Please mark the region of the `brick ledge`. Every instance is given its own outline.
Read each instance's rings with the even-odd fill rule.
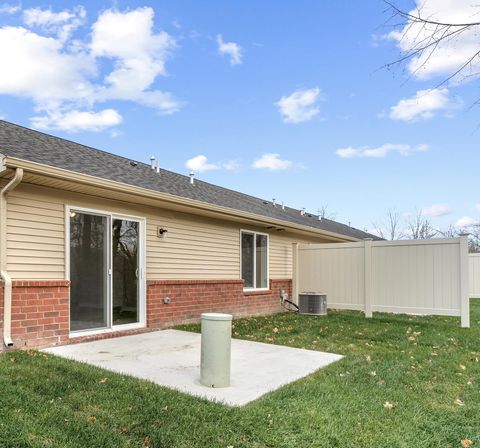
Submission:
[[[12,280],[12,288],[19,287],[70,287],[70,280],[50,280],[46,281],[32,280]],[[0,287],[3,287],[3,281],[0,281]]]
[[[268,290],[244,290],[243,293],[244,296],[257,296],[266,295],[270,295],[274,292],[270,289]]]
[[[201,280],[181,280],[183,279],[177,280],[147,280],[147,286],[164,285],[178,285],[176,284],[184,285],[219,284],[243,284],[243,280],[239,279],[214,280],[209,279]]]

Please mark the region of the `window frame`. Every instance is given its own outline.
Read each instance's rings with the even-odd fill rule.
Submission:
[[[244,233],[249,234],[254,236],[254,244],[256,249],[256,241],[257,235],[261,235],[266,237],[267,242],[266,251],[267,276],[266,277],[267,287],[257,287],[256,271],[257,261],[256,251],[254,252],[253,261],[253,270],[254,274],[253,278],[254,282],[254,287],[243,287],[244,291],[270,291],[270,247],[269,234],[264,232],[246,229],[240,229],[239,235],[240,253],[240,277],[243,281],[242,263],[243,259],[242,240],[242,236]]]

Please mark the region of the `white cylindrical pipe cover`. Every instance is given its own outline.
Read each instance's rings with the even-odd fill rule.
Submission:
[[[201,364],[200,381],[204,386],[218,388],[230,386],[231,345],[232,315],[220,313],[203,313],[201,316],[201,329],[202,333],[201,342]]]

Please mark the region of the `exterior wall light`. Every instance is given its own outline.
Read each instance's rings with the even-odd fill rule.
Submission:
[[[167,238],[168,234],[168,230],[162,227],[157,227],[157,236],[160,238]]]

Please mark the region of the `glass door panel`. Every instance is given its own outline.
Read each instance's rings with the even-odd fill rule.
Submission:
[[[255,238],[254,234],[250,233],[243,232],[241,235],[241,255],[242,273],[242,277],[244,281],[244,288],[254,288],[254,238]]]
[[[71,211],[70,216],[70,278],[71,282],[70,301],[70,331],[76,331],[103,328],[108,326],[108,256],[109,252],[108,219],[104,216]]]
[[[112,276],[112,325],[119,325],[135,323],[139,322],[139,226],[139,222],[122,219],[112,219]]]
[[[267,288],[267,270],[268,272],[267,263],[268,258],[267,249],[268,249],[267,236],[265,235],[257,234],[256,237],[256,288]]]

